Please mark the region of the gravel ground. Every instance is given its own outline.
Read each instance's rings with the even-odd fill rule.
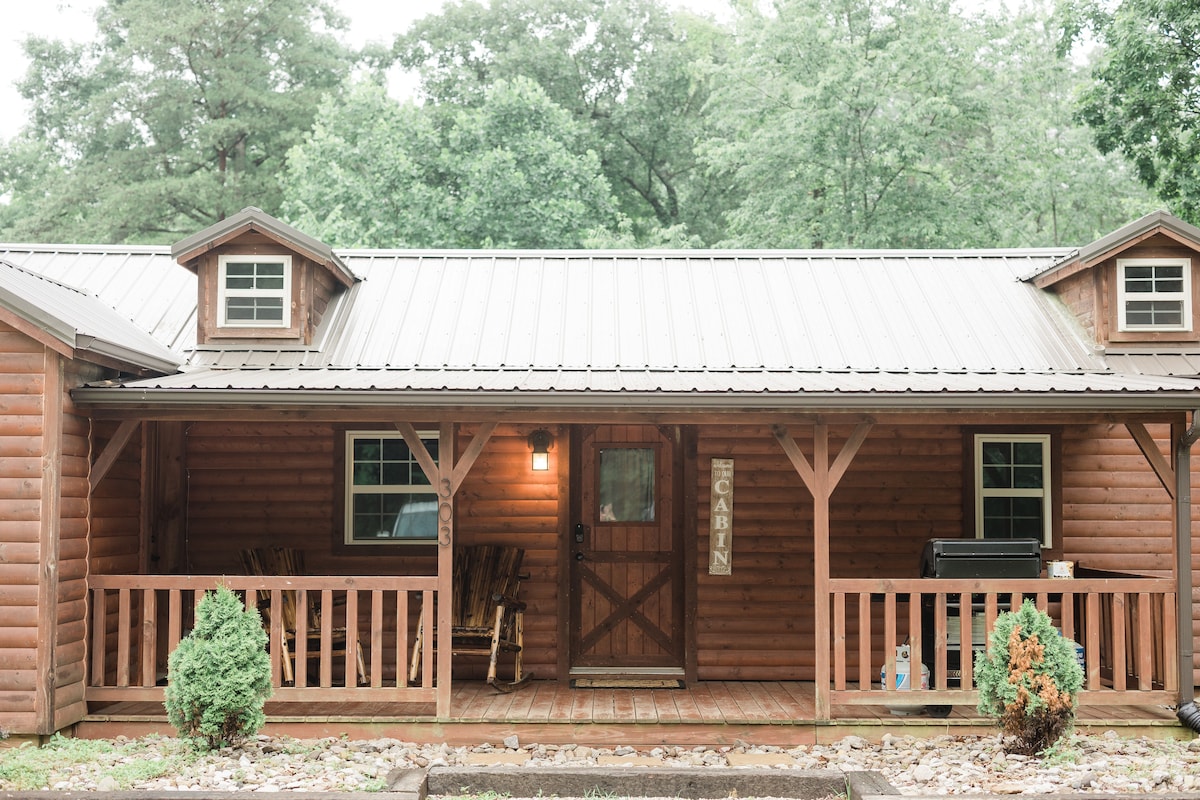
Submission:
[[[877,770],[904,794],[1023,793],[1153,793],[1200,791],[1200,738],[1187,741],[1127,739],[1110,732],[1102,736],[1073,736],[1063,742],[1055,755],[1045,758],[1005,755],[998,738],[945,736],[923,739],[885,735],[879,745],[851,736],[831,745],[784,748],[753,746],[725,747],[662,747],[646,750],[527,744],[510,737],[506,741],[472,747],[408,743],[387,739],[355,741],[332,739],[311,741],[261,737],[245,745],[200,756],[173,775],[135,782],[136,789],[239,791],[349,791],[382,789],[392,769],[437,766],[523,765],[545,767],[644,766],[648,768],[693,767],[743,767],[793,769]],[[110,774],[123,765],[98,760],[56,775],[50,789],[93,790],[117,789]],[[149,739],[143,758],[149,760],[178,754],[183,745],[173,738]],[[548,785],[544,794],[553,795],[553,787]]]

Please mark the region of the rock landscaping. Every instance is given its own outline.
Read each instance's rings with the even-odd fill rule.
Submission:
[[[945,736],[930,738],[885,735],[877,745],[852,735],[833,744],[788,748],[740,745],[720,747],[595,748],[579,745],[547,745],[520,742],[514,735],[501,742],[470,747],[408,743],[390,739],[305,741],[260,736],[242,746],[205,753],[191,753],[181,741],[166,737],[143,739],[136,756],[120,755],[120,749],[85,763],[61,766],[44,788],[71,791],[131,789],[169,791],[376,791],[388,788],[388,776],[412,768],[496,765],[554,768],[632,767],[657,769],[692,768],[877,771],[903,794],[1179,793],[1200,791],[1200,741],[1127,739],[1110,732],[1102,736],[1071,736],[1046,757],[1028,757],[1006,754],[997,737]],[[169,760],[176,765],[173,773],[124,782],[114,777],[138,772],[121,759]],[[551,777],[543,788],[543,795],[556,795]],[[0,751],[1,764],[10,752]]]

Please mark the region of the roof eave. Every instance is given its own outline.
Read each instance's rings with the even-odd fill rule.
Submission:
[[[161,356],[132,349],[119,344],[83,334],[76,335],[75,348],[77,352],[93,353],[119,363],[128,365],[137,369],[164,375],[177,373],[182,362],[173,356]]]
[[[755,410],[884,412],[938,410],[993,410],[1103,412],[1115,411],[1136,412],[1189,411],[1200,407],[1200,390],[1045,392],[808,392],[796,393],[607,392],[381,391],[359,390],[239,390],[112,387],[85,387],[72,390],[72,396],[78,404],[99,408],[126,409],[133,407],[194,408],[302,407],[315,408],[450,407],[515,411],[520,409],[661,411],[666,410],[720,412]]]

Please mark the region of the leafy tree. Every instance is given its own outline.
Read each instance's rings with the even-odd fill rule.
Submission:
[[[1103,3],[1086,1],[1066,6],[1075,25],[1067,29],[1070,35],[1089,27],[1104,47],[1093,69],[1094,83],[1081,100],[1080,115],[1094,133],[1097,144],[1104,153],[1119,150],[1134,164],[1138,177],[1179,215],[1194,223],[1200,223],[1200,131],[1196,128],[1200,107],[1200,6],[1192,0],[1123,0],[1111,13]]]
[[[1076,96],[1088,83],[1088,70],[1056,50],[1063,22],[1055,13],[1054,2],[1033,1],[1001,18],[983,19],[988,33],[983,55],[992,68],[989,133],[990,148],[986,154],[991,178],[978,184],[971,206],[988,208],[990,225],[995,244],[1017,246],[1076,244],[1089,242],[1161,205],[1139,183],[1127,161],[1120,154],[1100,154],[1088,129],[1075,119]]]
[[[346,25],[324,0],[110,0],[97,13],[99,40],[81,46],[32,37],[24,45],[32,65],[18,88],[33,106],[32,117],[17,146],[9,148],[0,174],[13,198],[11,237],[37,239],[84,238],[95,241],[170,241],[252,203],[274,213],[282,200],[276,176],[288,151],[310,127],[321,96],[339,90],[353,60],[334,35]],[[53,162],[36,164],[13,157],[34,147],[53,154]]]
[[[722,60],[729,33],[707,20],[683,13],[671,14],[660,0],[494,0],[449,2],[439,14],[425,17],[395,43],[399,62],[420,72],[422,93],[429,104],[453,117],[456,109],[478,107],[493,84],[525,77],[537,83],[549,99],[588,127],[579,147],[596,151],[633,235],[658,238],[657,229],[682,225],[710,240],[718,239],[728,188],[700,169],[693,143],[704,136],[710,121],[706,105],[717,66]]]
[[[982,32],[952,11],[949,0],[779,0],[770,14],[747,5],[738,24],[743,35],[733,76],[718,94],[719,116],[729,129],[706,149],[712,167],[735,176],[746,198],[730,216],[731,244],[746,246],[923,246],[952,239],[965,246],[979,241],[978,216],[962,206],[962,197],[981,177],[976,171],[985,148],[987,76],[977,59]]]
[[[584,148],[585,132],[582,126],[549,100],[536,84],[520,78],[491,85],[480,106],[455,109],[451,124],[440,130],[434,123],[435,111],[389,99],[380,87],[369,83],[357,86],[345,103],[329,103],[322,108],[313,136],[293,152],[285,184],[289,197],[284,213],[295,225],[337,246],[529,247],[579,247],[591,230],[616,227],[617,213],[597,156]]]

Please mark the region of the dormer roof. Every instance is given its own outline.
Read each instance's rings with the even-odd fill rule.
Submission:
[[[1184,246],[1200,252],[1200,229],[1160,209],[1146,215],[1087,245],[1073,251],[1063,258],[1046,267],[1027,276],[1038,288],[1047,288],[1083,270],[1089,269],[1156,235],[1163,235]]]
[[[247,207],[241,211],[202,230],[172,245],[171,255],[179,263],[196,272],[198,267],[196,261],[203,254],[230,242],[247,233],[256,232],[324,267],[343,285],[349,287],[359,279],[355,274],[329,246],[255,207]]]

